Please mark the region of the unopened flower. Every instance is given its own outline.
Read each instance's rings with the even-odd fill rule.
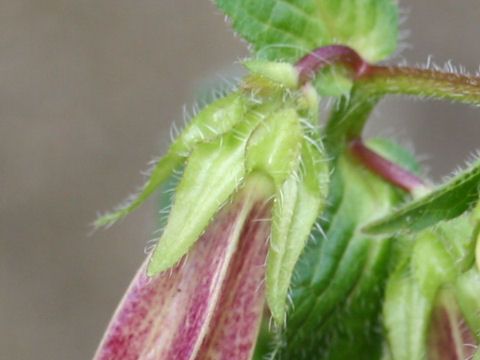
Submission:
[[[238,91],[209,105],[196,116],[172,145],[168,153],[158,163],[146,185],[136,199],[113,213],[99,218],[97,225],[111,223],[134,209],[179,167],[185,165],[166,227],[152,255],[139,271],[115,315],[97,353],[97,359],[205,359],[209,358],[248,359],[254,346],[264,301],[263,283],[266,283],[266,299],[273,317],[277,323],[282,324],[286,308],[286,299],[293,269],[306,243],[313,225],[325,204],[328,169],[317,124],[317,99],[315,90],[308,85],[299,86],[295,69],[289,64],[252,61],[245,64],[252,74],[245,78]]]
[[[384,319],[390,351],[394,359],[425,359],[434,360],[471,359],[477,350],[480,333],[480,320],[478,310],[480,306],[480,275],[474,263],[472,248],[476,241],[476,234],[470,218],[464,215],[450,221],[442,223],[435,228],[429,228],[415,235],[412,243],[406,245],[403,256],[397,268],[388,281],[384,306]]]

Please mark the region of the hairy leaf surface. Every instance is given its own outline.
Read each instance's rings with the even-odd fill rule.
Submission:
[[[248,41],[252,44],[258,58],[279,61],[295,61],[310,51],[318,47],[331,44],[338,44],[347,45],[355,49],[366,59],[373,62],[380,60],[391,54],[396,47],[398,22],[397,17],[397,6],[395,2],[390,0],[230,0],[217,0],[216,5],[231,17],[234,29]]]

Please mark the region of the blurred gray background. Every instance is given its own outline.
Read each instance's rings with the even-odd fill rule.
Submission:
[[[98,212],[110,209],[143,182],[140,172],[146,168],[146,163],[166,149],[171,121],[182,121],[182,105],[191,105],[193,90],[198,82],[212,76],[247,54],[246,46],[232,32],[209,0],[120,0],[110,1],[76,0],[0,0],[0,359],[87,359],[91,357],[114,309],[144,255],[144,248],[154,229],[154,202],[149,202],[125,220],[108,230],[97,231],[92,236],[90,225]],[[440,180],[480,145],[480,110],[467,106],[395,98],[383,102],[368,127],[370,133],[391,136],[413,146],[435,179]],[[480,8],[475,0],[404,1],[400,3],[410,13],[402,28],[412,31],[407,43],[411,46],[401,54],[411,64],[426,62],[428,55],[441,64],[450,59],[474,72],[480,63],[479,26]]]

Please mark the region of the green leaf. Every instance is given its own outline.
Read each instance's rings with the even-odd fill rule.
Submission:
[[[408,203],[385,217],[382,218],[367,225],[364,229],[367,233],[375,234],[384,233],[391,233],[399,230],[418,231],[435,224],[440,221],[454,218],[473,207],[478,199],[480,187],[478,185],[480,181],[480,161],[476,161],[472,166],[432,192],[418,199]]]
[[[293,62],[317,47],[333,44],[340,44],[350,46],[371,62],[376,62],[390,55],[396,47],[398,26],[397,4],[391,0],[278,0],[216,0],[217,6],[230,16],[235,30],[253,45],[257,58],[261,59]]]
[[[273,213],[271,243],[267,262],[266,285],[266,295],[270,310],[277,324],[283,324],[287,295],[293,271],[299,257],[305,246],[314,224],[325,204],[328,187],[328,168],[325,154],[309,143],[304,140],[302,150],[301,169],[296,173],[291,175],[282,185],[276,197]]]
[[[259,124],[252,134],[248,142],[246,152],[246,163],[248,171],[261,171],[271,176],[277,186],[280,186],[290,175],[296,167],[300,159],[302,132],[298,116],[294,109],[286,109],[275,112]]]
[[[228,134],[213,142],[199,144],[189,157],[182,179],[177,189],[175,201],[164,232],[152,256],[148,269],[148,275],[152,276],[169,268],[182,258],[208,225],[221,206],[231,195],[239,185],[245,173],[244,158],[244,141],[237,139],[232,134]]]
[[[232,128],[243,119],[243,100],[239,93],[235,93],[211,104],[204,108],[187,126],[172,145],[168,152],[155,166],[150,177],[139,193],[134,196],[114,211],[106,214],[98,218],[94,224],[97,227],[110,224],[127,215],[144,202],[163,182],[169,178],[173,171],[181,166],[195,145],[203,141],[210,141],[223,134]]]

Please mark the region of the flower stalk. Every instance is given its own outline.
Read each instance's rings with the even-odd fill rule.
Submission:
[[[369,169],[387,181],[396,186],[412,194],[420,194],[428,191],[424,182],[419,178],[398,165],[381,156],[367,147],[361,139],[354,139],[349,144],[350,149],[355,158]]]

